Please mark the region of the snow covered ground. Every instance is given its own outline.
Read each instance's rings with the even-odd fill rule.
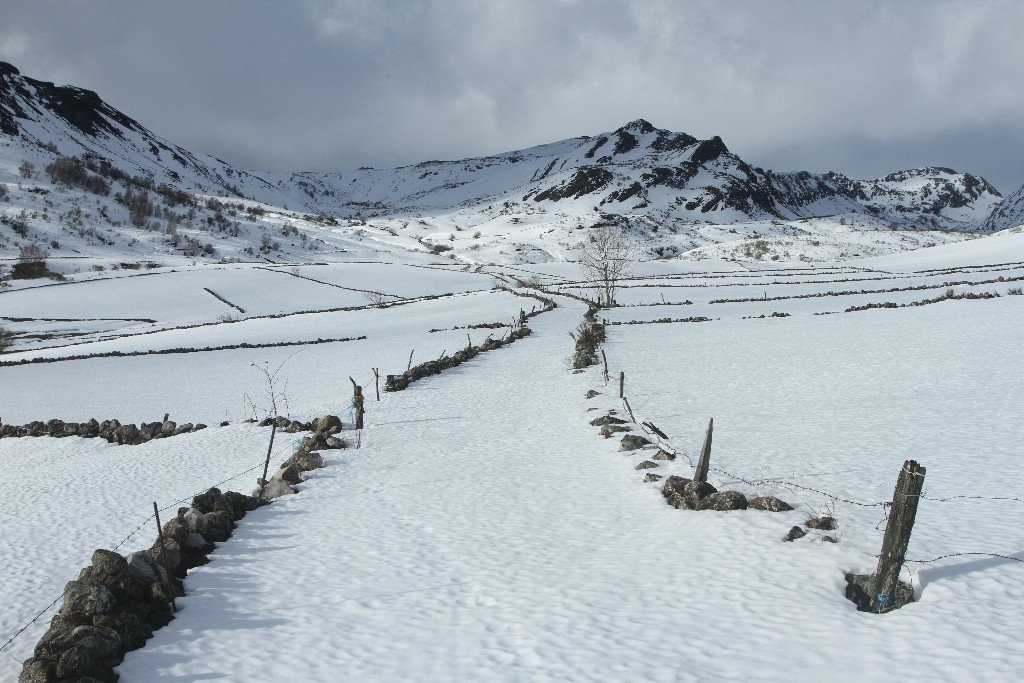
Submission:
[[[895,256],[829,265],[661,261],[643,264],[621,292],[624,306],[601,312],[611,322],[704,316],[710,322],[611,325],[606,349],[612,374],[625,371],[627,396],[637,415],[661,428],[682,456],[650,472],[688,476],[709,417],[716,418],[711,483],[750,494],[775,493],[798,508],[792,512],[689,512],[672,509],[634,467],[651,453],[623,454],[587,422],[622,405],[596,368],[572,375],[566,363],[583,304],[558,295],[559,308],[530,321],[535,335],[369,404],[362,449],[333,453],[296,495],[249,515],[209,564],[190,573],[178,618],[119,666],[123,680],[551,680],[1016,680],[1024,660],[1021,563],[988,555],[966,555],[906,565],[918,601],[886,616],[862,614],[843,597],[844,572],[872,572],[895,479],[902,460],[913,457],[929,469],[908,558],[918,560],[974,551],[1024,559],[1024,537],[1019,524],[1024,478],[1017,464],[1022,433],[1014,410],[1024,399],[1021,297],[1006,295],[1024,276],[1024,235],[1002,235]],[[372,387],[370,367],[398,373],[414,348],[416,363],[501,330],[451,328],[508,320],[531,302],[491,288],[493,272],[583,293],[573,265],[553,263],[473,272],[362,264],[358,280],[397,297],[452,295],[388,307],[257,319],[250,316],[367,305],[342,268],[303,266],[298,277],[241,267],[142,277],[117,297],[83,295],[73,308],[51,292],[118,285],[109,281],[0,294],[0,316],[7,299],[34,317],[146,317],[158,322],[85,334],[75,347],[23,339],[7,358],[356,336],[367,340],[320,345],[81,360],[0,368],[0,413],[6,424],[51,418],[176,419],[211,423],[248,416],[244,397],[262,390],[253,362],[283,369],[293,418],[345,411],[349,375]],[[1,587],[3,642],[52,601],[97,547],[114,547],[148,518],[153,499],[166,506],[261,463],[268,431],[238,423],[132,448],[79,439],[0,439],[0,460],[19,476],[1,502],[3,556],[16,580]],[[961,279],[954,292],[995,292],[1000,298],[843,313],[849,306],[936,298]],[[822,543],[818,532],[790,544],[781,540],[788,528],[824,511],[836,516],[838,544]],[[44,628],[49,612],[3,651],[23,660]],[[246,310],[241,321],[189,328],[232,310],[202,290],[205,285]],[[176,278],[179,305],[154,301],[163,278]],[[924,290],[794,298],[844,289],[876,290],[926,286]],[[149,544],[152,524],[118,548],[126,553]],[[223,486],[248,491],[257,473],[248,471]],[[0,681],[15,681],[19,667],[12,661]],[[270,297],[253,295],[273,283]]]

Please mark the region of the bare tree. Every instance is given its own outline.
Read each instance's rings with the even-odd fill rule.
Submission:
[[[615,306],[615,297],[620,282],[628,273],[637,256],[635,248],[624,233],[615,225],[605,224],[591,230],[588,239],[579,245],[579,263],[587,278],[598,285],[598,304],[605,307]]]

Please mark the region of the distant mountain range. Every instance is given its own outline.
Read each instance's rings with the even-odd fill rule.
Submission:
[[[1006,200],[981,177],[944,168],[904,170],[875,180],[855,180],[838,173],[776,172],[751,166],[730,151],[719,137],[704,140],[655,127],[643,119],[634,121],[612,132],[571,139],[492,156],[452,161],[431,161],[395,169],[364,169],[335,173],[267,173],[241,170],[208,155],[196,154],[167,141],[104,102],[96,93],[71,86],[59,86],[22,76],[14,66],[0,62],[0,132],[57,148],[62,155],[105,159],[114,166],[187,191],[220,193],[341,216],[425,213],[512,201],[532,203],[555,211],[572,204],[615,213],[644,214],[663,221],[715,223],[776,218],[786,220],[827,215],[868,214],[902,228],[933,228],[991,231],[1020,223],[1024,212],[1024,187]]]

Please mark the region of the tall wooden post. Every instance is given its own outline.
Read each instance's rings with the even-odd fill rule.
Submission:
[[[350,380],[353,386],[353,405],[355,425],[355,429],[359,430],[363,429],[364,403],[364,399],[362,395],[362,387],[358,385],[350,376]]]
[[[167,553],[168,551],[163,534],[157,503],[154,501],[153,506],[158,532],[158,541],[161,551],[161,555],[167,579],[167,589],[172,609],[172,613],[176,613],[176,603],[174,595],[174,589]]]
[[[604,365],[604,379],[606,386],[609,380],[609,376],[607,358],[604,349],[602,349],[601,352]]]
[[[874,586],[871,601],[872,611],[885,612],[896,608],[895,599],[899,576],[904,560],[916,514],[919,499],[923,486],[926,469],[913,460],[908,460],[904,464],[897,481],[878,565],[874,577]]]
[[[703,446],[701,452],[694,474],[693,480],[702,482],[707,481],[712,443],[713,427],[713,418],[710,418]]]
[[[379,403],[380,399],[379,378],[379,368],[373,368],[375,379],[376,399]]]
[[[624,397],[624,371],[620,371],[619,386],[619,391],[620,399]]]
[[[272,430],[264,465],[263,475],[261,479],[260,488],[261,494],[266,484],[266,479],[275,436],[277,427],[276,416],[272,426]]]

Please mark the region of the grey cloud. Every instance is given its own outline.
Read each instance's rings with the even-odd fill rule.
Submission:
[[[1024,22],[1024,5],[1013,0],[827,3],[814,0],[755,2],[572,0],[306,0],[299,2],[181,0],[173,3],[12,0],[0,28],[0,50],[27,75],[95,89],[112,104],[173,141],[250,168],[336,170],[371,164],[379,167],[497,152],[610,130],[638,117],[704,138],[719,134],[740,156],[768,168],[834,169],[859,178],[917,165],[945,165],[985,176],[1005,193],[1024,183],[1016,160],[1022,155],[1024,50],[1015,32]]]

